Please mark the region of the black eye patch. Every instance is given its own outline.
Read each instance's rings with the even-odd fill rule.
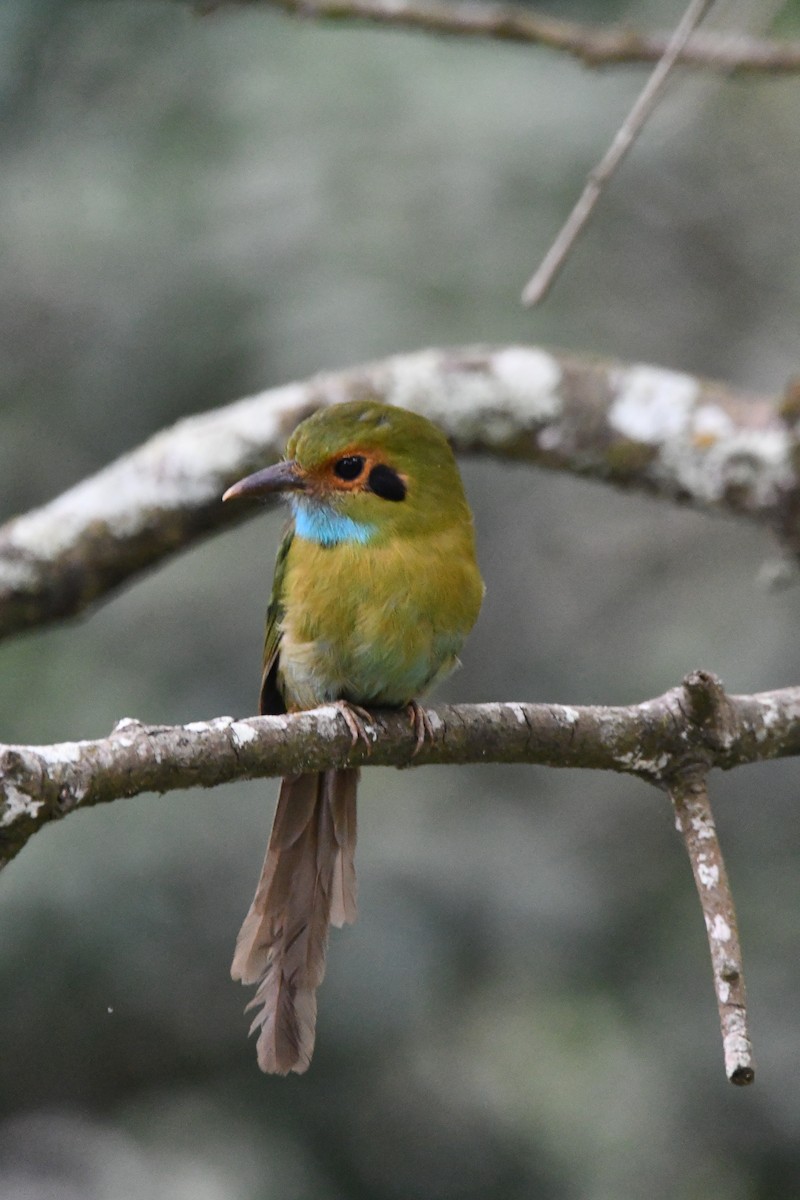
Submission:
[[[335,462],[333,469],[336,476],[345,481],[351,481],[356,479],[361,473],[364,467],[365,461],[364,457],[357,455],[353,455],[344,457]]]
[[[396,502],[404,500],[407,490],[404,482],[394,469],[385,464],[377,464],[370,472],[368,479],[368,486],[371,491],[383,499]]]

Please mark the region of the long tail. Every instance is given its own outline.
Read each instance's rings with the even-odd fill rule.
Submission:
[[[257,1045],[258,1063],[263,1071],[271,1073],[305,1072],[309,1065],[315,1041],[316,991],[324,976],[329,924],[338,926],[356,921],[356,881],[354,859],[356,840],[356,790],[358,771],[351,769],[334,769],[319,773],[283,778],[266,857],[253,902],[238,936],[231,974],[245,984],[259,983],[256,995],[247,1008],[260,1008],[250,1030],[260,1029]]]

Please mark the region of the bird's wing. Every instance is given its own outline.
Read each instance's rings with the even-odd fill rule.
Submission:
[[[279,670],[280,646],[282,634],[282,624],[285,611],[284,596],[284,580],[287,560],[294,536],[294,523],[290,522],[285,531],[277,554],[272,591],[267,612],[263,665],[259,710],[261,715],[278,715],[286,711]]]

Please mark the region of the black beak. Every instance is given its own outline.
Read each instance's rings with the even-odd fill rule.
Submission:
[[[223,501],[241,497],[259,497],[290,490],[302,490],[305,486],[305,476],[297,461],[290,460],[280,462],[248,476],[230,487],[222,496]]]

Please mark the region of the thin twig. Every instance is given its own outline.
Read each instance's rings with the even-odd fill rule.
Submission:
[[[601,161],[589,175],[586,185],[578,201],[539,267],[523,290],[522,303],[529,307],[536,305],[547,295],[580,232],[587,222],[604,188],[627,154],[656,105],[669,76],[690,36],[710,8],[714,0],[691,0],[662,56]]]
[[[711,672],[695,671],[684,679],[684,706],[688,720],[699,735],[695,749],[669,779],[667,785],[675,810],[677,828],[682,835],[692,868],[706,926],[721,1028],[726,1073],[729,1080],[738,1086],[750,1084],[754,1078],[753,1054],[748,1029],[744,975],[735,908],[708,795],[708,775],[716,754],[726,752],[737,737],[737,716],[734,702],[725,693],[719,680]]]
[[[691,864],[706,926],[722,1035],[725,1069],[731,1083],[742,1086],[754,1081],[753,1053],[748,1028],[744,976],[734,903],[710,805],[707,786],[707,769],[703,766],[687,772],[673,782],[669,790],[675,809],[677,827],[682,836]]]
[[[596,26],[561,19],[518,4],[483,3],[478,0],[364,0],[190,0],[195,10],[207,15],[221,8],[247,3],[250,8],[277,9],[302,19],[340,23],[357,22],[457,37],[476,37],[544,47],[571,55],[588,67],[656,63],[663,56],[671,34],[640,32],[627,26]],[[722,72],[744,72],[776,75],[796,73],[800,70],[800,41],[750,37],[739,33],[695,33],[678,56],[682,66]]]

